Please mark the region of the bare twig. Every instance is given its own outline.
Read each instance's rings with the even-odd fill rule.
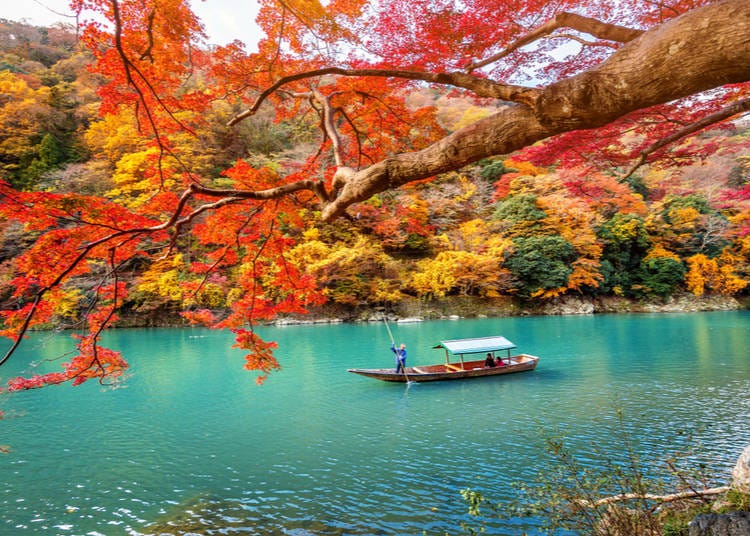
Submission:
[[[673,502],[684,499],[693,498],[701,498],[705,496],[725,493],[731,489],[727,486],[698,490],[694,490],[672,494],[660,495],[645,493],[627,493],[603,498],[596,500],[580,500],[576,503],[583,507],[590,508],[594,508],[605,505],[636,499],[657,501],[662,503]]]

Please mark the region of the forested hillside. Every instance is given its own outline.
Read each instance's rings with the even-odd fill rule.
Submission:
[[[669,146],[653,147],[652,135],[661,128],[644,115],[639,126],[615,132],[572,130],[505,155],[492,156],[424,180],[402,181],[348,206],[343,218],[331,219],[334,201],[321,207],[310,193],[288,186],[318,173],[336,196],[342,191],[340,177],[352,173],[339,159],[341,141],[335,131],[348,129],[357,143],[360,168],[405,148],[416,151],[483,118],[503,114],[507,103],[456,90],[440,91],[428,84],[360,90],[337,70],[322,71],[310,95],[280,91],[277,99],[259,100],[248,114],[246,101],[218,98],[218,92],[239,92],[229,81],[247,66],[239,48],[190,48],[188,56],[170,58],[176,74],[170,79],[156,59],[170,44],[150,41],[139,59],[116,66],[126,55],[96,42],[104,35],[91,30],[83,37],[70,28],[39,28],[0,20],[0,180],[6,184],[0,193],[0,306],[7,336],[15,337],[34,325],[74,327],[85,321],[94,338],[119,315],[150,325],[183,319],[236,329],[251,319],[273,319],[327,303],[354,308],[392,307],[406,300],[459,296],[540,302],[564,296],[664,299],[677,294],[746,296],[750,279],[750,124],[740,116],[675,138]],[[249,364],[264,371],[267,347],[250,332],[245,334],[259,361]],[[359,96],[357,111],[331,102],[341,94]],[[685,119],[666,111],[662,119],[672,129]],[[86,224],[100,229],[91,236],[77,230]],[[190,197],[202,200],[197,208],[187,209]],[[243,199],[262,200],[257,206],[242,205]],[[644,158],[661,150],[660,159]]]
[[[750,282],[750,201],[742,194],[750,173],[750,130],[745,122],[689,137],[670,160],[625,177],[622,169],[602,168],[599,173],[583,172],[565,162],[548,161],[540,150],[494,159],[442,176],[428,187],[412,186],[394,194],[380,195],[361,205],[343,229],[311,220],[286,230],[294,243],[286,259],[315,281],[328,301],[351,305],[384,305],[410,297],[431,298],[455,295],[490,297],[509,295],[541,300],[565,294],[665,297],[677,292],[740,294]],[[3,103],[0,154],[4,180],[21,189],[97,194],[135,206],[148,202],[153,193],[141,175],[158,151],[138,135],[138,126],[130,114],[99,119],[98,78],[87,73],[88,53],[75,47],[75,35],[60,29],[34,28],[5,21],[1,26]],[[174,143],[212,148],[211,157],[201,156],[200,168],[207,177],[230,165],[264,165],[271,169],[285,167],[300,146],[315,140],[314,124],[275,122],[272,109],[237,129],[224,126],[233,111],[217,106],[210,110],[205,128],[194,137],[175,138]],[[193,244],[180,244],[180,254],[165,263],[142,263],[133,258],[131,308],[140,313],[175,313],[189,306],[221,309],[243,292],[230,277],[212,277],[204,282],[187,264]],[[440,128],[450,130],[489,113],[488,108],[464,98],[441,98],[426,90],[408,99],[414,110],[435,109]],[[33,232],[7,220],[2,226],[3,299],[9,300],[14,260],[33,237]],[[65,290],[68,296],[58,314],[74,321],[92,281],[82,278]],[[611,152],[624,151],[635,141],[626,136],[608,141]]]

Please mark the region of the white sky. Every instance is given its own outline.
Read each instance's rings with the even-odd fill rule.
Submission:
[[[237,39],[244,42],[249,50],[253,50],[260,36],[255,20],[259,6],[256,0],[190,0],[194,11],[204,24],[210,43],[222,45]],[[0,0],[0,18],[16,21],[23,20],[29,24],[43,26],[61,22],[73,23],[76,19],[64,16],[72,14],[68,0]]]

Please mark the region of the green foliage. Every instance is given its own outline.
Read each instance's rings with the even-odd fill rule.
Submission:
[[[706,505],[700,505],[698,506],[686,507],[682,509],[669,509],[665,510],[661,518],[661,532],[660,536],[689,536],[689,524],[693,519],[697,515],[711,512],[710,508]]]
[[[640,195],[644,199],[648,199],[649,195],[649,191],[647,186],[644,180],[640,175],[632,174],[627,178],[626,182],[632,191]]]
[[[292,132],[289,124],[279,124],[269,121],[257,121],[249,123],[245,130],[244,140],[247,145],[248,152],[269,155],[276,154],[292,148]]]
[[[646,256],[651,245],[651,241],[644,222],[642,218],[636,215],[619,213],[598,228],[597,235],[604,246],[601,259],[602,267],[601,273],[605,277],[599,289],[603,292],[611,292],[618,295],[633,296],[632,286],[636,283],[636,273],[641,267],[641,262]]]
[[[727,502],[730,504],[732,509],[736,510],[745,511],[750,511],[750,493],[744,493],[736,489],[732,489],[727,493],[726,498]]]
[[[39,183],[45,173],[57,167],[62,161],[64,157],[63,148],[51,134],[46,133],[37,147],[37,157],[33,159],[27,167],[21,171],[18,183],[25,189],[31,189]]]
[[[413,254],[425,254],[430,252],[431,248],[430,239],[429,237],[414,233],[408,233],[404,242],[403,249],[407,252]]]
[[[41,159],[35,158],[29,163],[12,184],[14,184],[17,188],[25,190],[31,190],[37,185],[45,172],[49,170],[49,168]]]
[[[505,266],[511,271],[519,283],[519,294],[526,297],[530,297],[541,290],[552,289],[565,286],[572,269],[570,265],[576,258],[576,252],[572,245],[560,236],[533,236],[514,238],[514,247],[505,262]]]
[[[534,222],[545,218],[546,213],[537,206],[537,198],[535,195],[523,194],[510,197],[503,201],[498,207],[495,213],[494,218],[501,220],[508,220],[514,223],[525,222]]]
[[[687,270],[685,266],[682,262],[670,258],[662,257],[645,259],[641,264],[640,268],[636,273],[636,277],[638,284],[632,287],[634,294],[639,297],[644,296],[653,296],[666,297],[672,294],[683,281]]]
[[[603,278],[594,294],[603,295],[620,295],[624,292],[621,290],[630,288],[630,274],[618,271],[608,259],[601,260],[599,271]]]
[[[650,247],[651,243],[644,221],[640,216],[619,213],[599,228],[598,236],[605,242],[605,256],[613,260],[613,265],[620,267],[632,266],[635,258],[637,263],[645,255]]]
[[[43,165],[48,169],[50,169],[58,165],[63,160],[63,152],[62,148],[56,139],[51,134],[46,133],[43,137],[39,146],[39,158]]]
[[[679,508],[668,508],[663,511],[661,518],[661,536],[689,536],[689,524],[697,515],[715,513],[720,513],[736,511],[750,511],[750,494],[746,494],[734,489],[731,489],[715,504],[720,505],[725,504],[721,508],[717,508],[713,505],[705,502],[692,503],[683,505]]]
[[[461,495],[468,505],[469,510],[469,514],[473,516],[478,516],[480,513],[480,507],[487,502],[484,498],[482,493],[478,491],[474,490],[470,488],[466,488],[460,491]]]
[[[692,208],[701,214],[709,214],[715,212],[711,207],[708,201],[703,195],[697,194],[690,194],[690,195],[670,197],[663,203],[662,216],[667,223],[673,223],[673,217],[676,211],[680,209]]]
[[[480,169],[480,178],[489,182],[493,182],[499,179],[503,175],[511,171],[511,169],[507,168],[503,160],[486,160],[479,163]]]

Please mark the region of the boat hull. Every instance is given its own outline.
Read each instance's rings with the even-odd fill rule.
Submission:
[[[424,366],[406,367],[405,372],[396,373],[393,368],[383,369],[348,369],[348,372],[388,382],[421,382],[454,380],[502,375],[533,370],[537,364],[539,357],[524,354],[511,357],[507,365],[492,367],[484,367],[484,360],[464,362],[462,369],[460,363],[452,364],[443,364]]]

